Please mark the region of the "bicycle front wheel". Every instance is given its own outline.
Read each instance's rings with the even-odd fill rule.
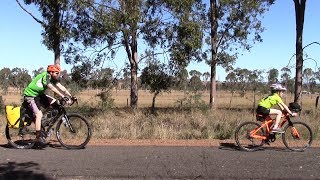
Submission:
[[[61,118],[58,122],[56,128],[56,135],[59,142],[62,146],[68,149],[81,149],[85,147],[89,141],[91,137],[92,132],[91,127],[89,123],[85,118],[80,115],[76,114],[67,114],[67,118],[64,122]],[[61,117],[64,118],[64,116]]]
[[[299,152],[303,151],[309,147],[311,146],[313,138],[312,130],[311,129],[306,123],[296,121],[298,122],[292,122],[292,126],[289,124],[286,125],[284,129],[285,133],[283,133],[282,137],[284,145],[289,149],[293,151],[299,151]]]
[[[31,126],[26,127],[26,126],[19,128],[9,128],[7,125],[5,129],[5,134],[9,144],[13,147],[19,149],[29,149],[33,147],[35,143],[35,139],[36,135],[35,134],[35,130],[30,127]]]
[[[263,144],[263,140],[258,138],[255,138],[250,136],[250,132],[256,129],[260,128],[256,133],[254,134],[262,136],[264,135],[264,130],[259,126],[261,125],[255,122],[244,122],[237,127],[235,131],[235,139],[236,143],[241,150],[250,151],[255,151],[259,149],[260,149]]]

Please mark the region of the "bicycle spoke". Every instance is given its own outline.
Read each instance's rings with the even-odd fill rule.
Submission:
[[[252,130],[259,128],[260,125],[254,122],[246,122],[242,124],[236,129],[235,136],[236,142],[239,147],[243,150],[248,151],[254,151],[260,148],[263,144],[263,143],[262,139],[258,138],[254,138],[251,133],[254,131]],[[263,136],[263,134],[264,134],[262,129],[260,129],[254,132],[255,135]]]
[[[293,122],[293,126],[288,126],[285,128],[285,132],[283,135],[283,141],[286,147],[294,151],[302,151],[311,146],[312,140],[312,132],[310,127],[306,124],[302,122]]]
[[[34,143],[35,135],[34,131],[30,129],[32,127],[28,127],[28,129],[27,130],[23,129],[24,130],[11,128],[6,127],[6,136],[8,140],[8,143],[15,148],[21,149],[25,149],[33,147]]]
[[[91,129],[87,121],[82,116],[76,115],[68,115],[68,119],[69,120],[61,121],[57,124],[57,130],[58,128],[57,135],[58,140],[61,144],[61,145],[67,148],[74,149],[84,148],[84,147],[88,142],[91,136]]]

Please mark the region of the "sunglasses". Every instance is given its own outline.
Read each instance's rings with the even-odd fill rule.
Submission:
[[[53,72],[53,74],[59,75],[61,73],[59,72]]]

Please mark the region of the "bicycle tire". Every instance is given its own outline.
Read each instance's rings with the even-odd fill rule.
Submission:
[[[311,146],[313,139],[313,134],[311,128],[306,123],[298,121],[294,121],[296,122],[292,122],[292,126],[289,124],[287,124],[284,128],[284,132],[282,135],[282,139],[285,146],[289,149],[293,151],[301,152]],[[293,131],[292,127],[296,128],[297,132],[298,132],[300,137],[298,137],[291,131]]]
[[[236,128],[235,133],[235,141],[238,146],[240,149],[241,150],[248,151],[250,152],[259,150],[263,144],[263,140],[261,139],[253,138],[249,136],[249,132],[255,129],[255,128],[259,128],[261,126],[259,123],[253,122],[249,121],[251,122],[245,122],[241,124]],[[257,133],[257,134],[262,135],[264,134],[264,131],[262,127]]]
[[[89,123],[89,121],[82,116],[78,114],[67,114],[67,116],[70,122],[70,125],[65,125],[67,124],[63,123],[62,119],[59,120],[56,126],[56,135],[57,139],[62,146],[68,149],[83,149],[87,145],[91,138],[92,132],[91,126]]]
[[[29,149],[33,147],[35,143],[35,139],[36,135],[35,136],[35,131],[31,131],[28,133],[19,133],[19,132],[21,128],[9,128],[7,125],[5,129],[5,134],[8,141],[8,144],[17,149]]]

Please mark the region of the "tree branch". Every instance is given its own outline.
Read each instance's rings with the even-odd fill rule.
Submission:
[[[23,7],[19,1],[20,0],[16,0],[16,1],[21,8],[28,14],[36,21],[42,25],[43,26],[45,26],[45,23],[42,21],[38,19],[26,9]]]

